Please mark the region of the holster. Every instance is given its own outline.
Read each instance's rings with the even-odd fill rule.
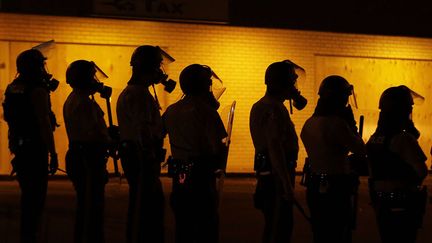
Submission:
[[[340,193],[353,194],[357,193],[359,182],[358,176],[352,175],[346,174],[348,175],[339,175],[317,174],[310,174],[306,180],[308,180],[307,184],[308,190],[322,194],[325,193]]]
[[[409,189],[388,191],[376,190],[374,184],[374,180],[370,178],[369,183],[369,191],[372,203],[373,206],[378,209],[384,209],[388,210],[392,212],[396,212],[405,211],[415,216],[416,221],[414,222],[418,228],[421,228],[423,221],[423,217],[425,213],[427,205],[427,186],[414,186]]]
[[[271,167],[268,155],[267,153],[257,152],[256,154],[255,152],[254,163],[254,169],[257,173],[258,174],[262,172],[269,172],[271,171]]]
[[[271,173],[272,169],[271,165],[270,158],[267,152],[257,152],[255,153],[254,162],[254,170],[256,171],[257,175],[261,174],[265,173],[263,174]],[[293,171],[295,171],[296,166],[297,168],[297,163],[295,159],[291,159],[293,160],[287,160],[286,163],[288,170]]]
[[[306,157],[302,172],[302,177],[300,181],[300,185],[307,187],[307,186],[310,182],[311,172],[310,165],[310,161],[308,157]]]
[[[168,167],[168,176],[172,178],[175,178],[179,176],[180,174],[184,174],[188,177],[190,177],[192,175],[193,165],[194,167],[194,162],[175,159],[171,156],[169,156],[167,161]]]

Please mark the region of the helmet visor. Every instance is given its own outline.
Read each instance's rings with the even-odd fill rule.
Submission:
[[[415,105],[421,105],[423,104],[425,99],[424,96],[423,96],[416,92],[408,88],[410,90],[411,96]]]
[[[108,75],[99,67],[92,61],[90,62],[94,65],[95,71],[96,71],[94,76],[97,81],[102,82],[107,79],[108,79]]]
[[[291,65],[294,71],[295,81],[294,85],[298,90],[298,87],[304,85],[304,84],[306,80],[306,72],[304,68],[289,60],[284,60],[283,62],[287,63]]]
[[[175,59],[169,54],[161,48],[158,45],[157,47],[159,50],[162,57],[162,65],[167,65],[175,61]]]
[[[349,102],[350,106],[356,108],[354,109],[358,109],[357,97],[355,92],[354,90],[354,86],[352,85],[350,85],[350,89]]]
[[[421,95],[408,87],[404,85],[400,85],[399,87],[405,89],[409,92],[412,99],[413,104],[417,105],[421,105],[423,104],[425,99],[424,96]]]
[[[39,44],[31,48],[40,51],[45,58],[46,59],[50,59],[53,55],[56,48],[56,44],[54,40],[50,40]]]
[[[211,70],[211,77],[212,81],[211,90],[213,94],[217,101],[219,99],[225,91],[226,89],[226,87],[224,87],[223,82],[213,70]]]

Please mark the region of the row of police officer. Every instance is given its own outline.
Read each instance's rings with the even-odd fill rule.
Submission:
[[[366,146],[359,134],[351,107],[348,103],[349,98],[353,93],[353,86],[341,76],[332,75],[324,79],[320,85],[318,102],[312,117],[307,120],[302,129],[301,136],[308,155],[302,184],[307,187],[307,198],[314,241],[315,243],[337,242],[346,243],[351,242],[351,231],[355,227],[357,196],[360,175],[370,174],[369,185],[372,204],[375,210],[382,242],[415,242],[417,229],[421,226],[426,200],[426,190],[422,183],[427,173],[425,162],[426,158],[417,141],[419,134],[411,119],[414,92],[405,86],[391,87],[382,94],[379,105],[380,113],[377,129]],[[263,211],[265,222],[262,242],[290,242],[293,226],[293,204],[304,213],[303,209],[294,198],[295,170],[298,151],[298,139],[288,111],[283,102],[288,99],[299,110],[303,109],[307,103],[296,87],[300,67],[289,61],[272,63],[265,73],[266,92],[263,98],[253,105],[250,116],[250,129],[255,149],[255,169],[257,177],[257,184],[254,196],[255,207]]]
[[[106,167],[108,156],[116,157],[118,151],[129,186],[129,199],[126,236],[128,242],[164,242],[164,198],[160,178],[160,164],[166,158],[162,140],[167,133],[170,137],[172,156],[168,165],[173,181],[171,203],[176,219],[176,242],[218,242],[218,216],[216,179],[223,171],[227,150],[222,140],[227,134],[217,111],[219,105],[211,90],[213,73],[209,66],[195,64],[185,67],[180,76],[180,83],[184,96],[181,100],[169,107],[162,119],[156,93],[151,95],[149,88],[160,83],[165,84],[165,90],[172,92],[176,83],[169,79],[162,66],[163,59],[174,60],[158,46],[139,46],[131,56],[132,75],[125,88],[120,95],[117,104],[119,127],[113,126],[109,103],[112,90],[98,79],[99,74],[105,75],[93,61],[77,60],[70,64],[66,72],[66,82],[73,88],[63,106],[63,114],[70,147],[66,155],[66,171],[76,191],[76,217],[74,242],[104,242],[104,191],[108,178]],[[59,84],[45,68],[46,57],[37,49],[23,51],[17,58],[18,76],[7,88],[3,105],[5,117],[9,127],[9,149],[15,155],[12,162],[21,190],[21,243],[40,242],[41,219],[47,190],[48,172],[53,174],[59,169],[53,136],[54,129],[57,125],[50,103],[50,94]],[[110,126],[105,125],[104,113],[93,97],[97,93],[107,100]]]
[[[66,72],[67,82],[74,89],[64,104],[64,115],[69,144],[66,160],[67,172],[77,192],[77,209],[75,233],[75,242],[103,242],[103,217],[104,187],[107,180],[106,164],[108,152],[114,150],[114,140],[119,140],[119,152],[129,185],[129,204],[127,222],[127,242],[163,241],[163,194],[160,179],[160,162],[164,160],[163,137],[168,132],[173,155],[169,162],[169,172],[173,179],[173,190],[171,202],[176,218],[176,242],[218,242],[218,218],[216,180],[225,166],[227,149],[222,141],[227,135],[217,112],[218,103],[211,90],[213,72],[209,67],[197,64],[186,67],[180,75],[180,84],[185,96],[178,102],[168,108],[162,119],[157,97],[150,94],[149,87],[162,82],[169,91],[174,86],[160,66],[166,53],[154,46],[140,46],[131,57],[132,76],[119,98],[117,107],[119,131],[114,127],[107,128],[101,109],[94,99],[96,91],[108,100],[111,90],[95,78],[100,69],[92,62],[81,60],[72,63]],[[301,135],[309,156],[309,172],[307,176],[307,198],[312,217],[315,242],[339,241],[346,242],[351,240],[349,224],[352,220],[352,201],[358,181],[348,161],[348,152],[363,156],[366,149],[358,133],[352,111],[347,102],[353,88],[343,77],[331,76],[323,80],[319,93],[320,97],[313,116],[306,122]],[[289,60],[270,64],[265,76],[267,91],[264,97],[253,106],[251,113],[251,133],[256,151],[257,189],[255,195],[255,204],[265,215],[264,242],[289,242],[292,229],[292,217],[294,177],[298,150],[297,136],[287,110],[283,104],[284,100],[292,100],[296,108],[303,109],[307,102],[295,86],[301,68]],[[21,228],[22,242],[35,242],[46,193],[48,163],[51,174],[56,172],[58,165],[52,133],[56,124],[50,105],[49,94],[59,84],[44,68],[45,57],[37,50],[24,51],[17,59],[18,77],[8,86],[4,104],[5,118],[9,125],[9,145],[14,157],[13,163],[22,191],[22,213]],[[410,118],[413,103],[409,89],[403,85],[386,90],[380,101],[381,113],[377,131],[369,142],[371,177],[370,187],[383,240],[392,236],[388,232],[399,226],[398,232],[408,239],[415,238],[415,224],[402,224],[422,216],[417,203],[424,194],[418,190],[425,175],[424,156],[416,140],[419,134]],[[389,165],[395,170],[386,170]]]

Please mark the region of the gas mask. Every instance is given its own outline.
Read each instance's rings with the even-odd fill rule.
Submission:
[[[92,92],[96,92],[100,94],[101,98],[108,99],[111,97],[112,93],[112,88],[108,86],[105,85],[102,81],[102,80],[106,80],[108,77],[105,72],[104,72],[92,61],[91,63],[94,65],[95,69],[96,73],[95,71],[94,79],[91,85],[91,88],[90,88]]]
[[[283,62],[287,64],[292,68],[293,72],[294,85],[291,96],[288,100],[289,100],[290,106],[290,112],[292,115],[293,111],[292,106],[294,106],[297,110],[301,110],[305,108],[307,104],[307,99],[303,96],[301,94],[298,87],[299,83],[302,84],[305,82],[306,78],[306,74],[305,69],[300,66],[289,60],[284,60]]]
[[[39,51],[43,56],[44,60],[42,66],[40,67],[41,73],[42,84],[49,92],[53,92],[57,89],[59,85],[59,81],[57,79],[53,78],[53,75],[48,72],[48,68],[45,62],[45,60],[50,59],[50,58],[55,50],[56,45],[55,44],[54,40],[49,40],[51,41],[44,42],[33,47],[31,49]]]

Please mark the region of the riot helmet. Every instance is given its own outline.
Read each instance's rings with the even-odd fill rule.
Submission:
[[[43,86],[49,91],[55,91],[59,85],[59,81],[53,78],[51,74],[48,73],[45,64],[45,60],[48,60],[39,49],[33,48],[22,52],[19,54],[16,60],[17,71],[21,77],[24,77],[24,80],[34,80],[38,82],[38,84]]]
[[[182,70],[180,74],[180,86],[185,96],[193,96],[204,95],[208,97],[210,104],[216,106],[214,107],[219,107],[218,99],[219,99],[226,89],[223,85],[223,82],[209,66],[198,64],[191,64]]]
[[[336,75],[333,75],[326,77],[322,82],[319,88],[319,92],[318,93],[321,98],[334,97],[349,97],[352,93],[353,86],[349,84],[349,82],[344,78],[340,76]]]
[[[19,54],[16,60],[16,64],[18,73],[22,75],[38,75],[42,76],[45,70],[44,65],[45,65],[45,61],[46,59],[40,51],[35,49],[29,49]]]
[[[386,133],[394,133],[403,130],[411,134],[417,138],[420,136],[420,132],[416,128],[412,120],[412,110],[414,104],[422,104],[424,101],[424,97],[415,92],[404,85],[399,85],[401,86],[391,87],[385,90],[382,94],[379,101],[379,109],[381,110],[378,122],[378,126],[377,130],[382,131]]]
[[[66,82],[74,89],[82,90],[86,90],[93,94],[96,92],[99,92],[102,98],[110,98],[112,92],[112,88],[108,86],[104,85],[105,84],[99,80],[108,77],[94,62],[85,60],[77,60],[70,64],[66,72]]]
[[[410,114],[412,111],[412,107],[414,104],[414,100],[413,95],[415,92],[411,91],[406,85],[401,85],[396,87],[391,87],[385,90],[382,94],[379,101],[379,108],[382,112],[391,113],[395,113]]]
[[[130,65],[133,67],[133,72],[140,72],[145,73],[148,75],[152,75],[150,82],[151,85],[160,83],[165,86],[165,91],[171,93],[175,88],[176,82],[171,79],[168,79],[168,76],[165,72],[163,66],[175,61],[175,59],[167,53],[158,46],[144,45],[136,48],[131,57]]]
[[[212,75],[212,71],[210,67],[203,65],[197,64],[193,64],[186,67],[180,74],[180,85],[181,89],[185,95],[197,95],[209,92],[212,84],[212,80],[211,79]]]
[[[305,70],[300,66],[289,60],[285,60],[278,62],[273,63],[266,69],[265,76],[265,83],[267,86],[267,92],[271,94],[277,94],[284,93],[286,97],[290,102],[293,101],[293,105],[299,110],[303,109],[307,103],[307,99],[301,95],[297,87],[298,81],[300,79],[305,79]]]

